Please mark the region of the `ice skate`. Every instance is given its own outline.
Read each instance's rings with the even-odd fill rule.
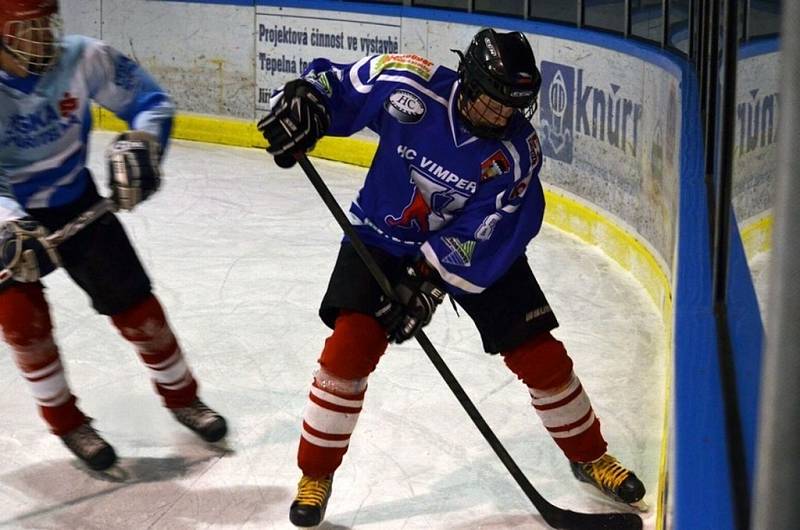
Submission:
[[[97,432],[90,424],[91,419],[87,418],[85,422],[75,429],[60,437],[63,442],[71,452],[86,464],[91,469],[97,471],[103,471],[109,468],[116,463],[117,457],[114,450]]]
[[[616,501],[631,504],[637,503],[645,496],[645,487],[635,474],[624,467],[612,456],[607,453],[600,458],[592,462],[585,463],[575,462],[570,462],[572,472],[578,480],[591,484],[608,496]]]
[[[219,414],[203,403],[198,397],[187,406],[179,408],[169,409],[178,422],[182,424],[194,432],[204,440],[211,443],[221,440],[227,434],[227,424],[225,419]]]
[[[303,474],[298,484],[298,490],[295,499],[290,508],[290,522],[296,526],[304,528],[317,526],[322,522],[331,492],[332,486],[333,474],[321,479],[315,479]]]

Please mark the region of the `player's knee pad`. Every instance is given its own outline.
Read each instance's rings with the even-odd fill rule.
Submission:
[[[177,341],[170,327],[163,309],[156,297],[152,294],[133,306],[111,317],[112,321],[124,338],[136,346],[137,351],[144,356],[170,354],[177,350]],[[164,359],[150,359],[154,362],[159,362]]]
[[[168,322],[162,306],[155,296],[151,295],[125,311],[110,317],[124,338],[133,344],[150,372],[151,377],[167,400],[168,407],[177,402],[167,395],[163,391],[175,391],[187,388],[191,389],[195,383],[175,336]]]
[[[57,355],[57,350],[52,338],[52,324],[49,312],[49,308],[44,296],[42,284],[38,283],[15,284],[0,292],[0,322],[5,340],[14,350],[17,362],[22,367],[34,367],[48,362]]]
[[[384,330],[376,319],[372,316],[357,312],[341,311],[336,320],[334,330],[331,336],[327,339],[319,360],[321,367],[328,373],[345,380],[355,380],[366,378],[375,368],[380,358],[385,351],[388,345]]]
[[[116,327],[121,331],[128,330],[138,330],[143,333],[145,324],[150,325],[154,323],[162,327],[166,321],[166,317],[162,307],[156,297],[152,294],[125,310],[111,316],[111,319]]]
[[[573,364],[563,344],[557,340],[547,331],[530,338],[519,346],[503,354],[505,362],[512,372],[530,388],[545,390],[561,387],[571,381]]]

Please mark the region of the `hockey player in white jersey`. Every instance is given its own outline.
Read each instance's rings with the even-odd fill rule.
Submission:
[[[541,227],[545,200],[538,176],[542,161],[539,140],[530,121],[536,106],[541,79],[531,48],[523,33],[478,32],[463,54],[456,72],[415,55],[394,54],[371,56],[349,65],[319,59],[312,61],[302,78],[288,83],[274,99],[271,113],[258,123],[279,166],[291,165],[292,153],[308,151],[322,135],[347,136],[367,126],[380,136],[378,148],[364,184],[349,211],[354,227],[394,286],[400,303],[388,301],[347,240],[343,241],[319,315],[333,331],[322,350],[304,414],[298,456],[302,476],[290,513],[291,523],[304,528],[321,522],[331,491],[333,476],[346,451],[366,394],[368,377],[391,342],[403,343],[429,322],[447,291],[470,316],[480,332],[486,353],[500,353],[506,365],[526,386],[544,426],[566,456],[576,477],[593,485],[620,502],[635,503],[646,494],[642,482],[608,453],[598,420],[563,344],[549,332],[559,325],[528,264],[524,249]]]
[[[226,421],[197,398],[197,385],[148,278],[117,217],[109,211],[54,249],[45,238],[101,199],[85,163],[91,123],[91,101],[97,102],[127,122],[131,130],[118,136],[108,148],[111,197],[120,209],[129,210],[159,190],[160,163],[169,138],[174,111],[170,99],[141,67],[105,43],[83,36],[61,36],[58,0],[0,0],[0,263],[0,269],[10,272],[11,279],[0,284],[0,324],[4,336],[50,430],[62,439],[66,446],[92,469],[105,470],[116,462],[115,450],[94,430],[69,387],[54,338],[42,278],[60,265],[88,295],[96,311],[109,317],[122,336],[136,348],[167,408],[176,419],[207,441],[217,441],[226,435]]]

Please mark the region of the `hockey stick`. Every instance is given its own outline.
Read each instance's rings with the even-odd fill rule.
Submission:
[[[426,354],[475,425],[498,457],[548,525],[554,528],[570,530],[641,530],[643,522],[636,513],[583,513],[562,509],[548,502],[527,479],[493,432],[423,331],[419,330],[415,337]],[[349,239],[351,244],[386,296],[395,300],[394,291],[389,281],[357,234],[352,225],[315,168],[305,154],[299,153],[294,155],[308,178],[335,219]]]
[[[116,210],[116,205],[111,199],[103,198],[96,202],[95,204],[59,229],[44,238],[45,244],[51,248],[55,248],[95,221],[108,212]],[[13,279],[13,273],[9,268],[5,268],[0,271],[0,287]]]

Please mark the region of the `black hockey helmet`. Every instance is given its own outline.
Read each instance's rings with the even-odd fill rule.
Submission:
[[[454,50],[460,57],[458,73],[462,86],[462,95],[469,100],[475,100],[483,93],[503,105],[517,109],[530,121],[537,107],[537,100],[541,84],[541,76],[531,46],[524,34],[518,32],[500,33],[490,28],[484,28],[477,33],[464,53]],[[497,130],[488,136],[500,136]]]

